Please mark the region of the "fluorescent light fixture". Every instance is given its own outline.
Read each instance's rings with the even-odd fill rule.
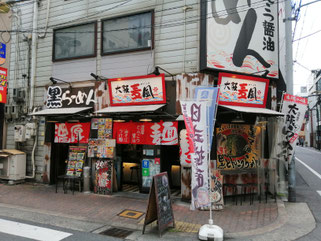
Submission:
[[[115,122],[119,122],[117,123],[125,122],[125,120],[117,119],[112,121]]]
[[[145,118],[141,118],[143,119],[139,119],[139,121],[144,122],[151,122],[152,120],[153,119]]]

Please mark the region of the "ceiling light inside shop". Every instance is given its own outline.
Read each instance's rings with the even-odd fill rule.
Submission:
[[[153,119],[145,118],[141,118],[143,119],[139,119],[139,121],[144,122],[151,122],[152,120]]]
[[[113,120],[113,122],[125,122],[125,120],[117,119],[118,120]]]
[[[245,122],[242,117],[242,114],[238,113],[237,112],[236,118],[231,121],[233,123],[244,123]]]

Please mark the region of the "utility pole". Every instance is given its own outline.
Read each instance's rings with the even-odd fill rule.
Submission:
[[[291,0],[286,0],[285,3],[285,16],[286,50],[286,77],[287,93],[293,95],[293,65],[292,42],[292,11]],[[290,161],[289,159],[288,172],[288,201],[291,202],[295,202],[296,200],[296,181],[295,174],[296,176],[295,165],[295,156],[294,158],[295,153],[294,152]]]

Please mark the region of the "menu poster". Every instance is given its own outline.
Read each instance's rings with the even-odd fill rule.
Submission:
[[[113,139],[89,139],[88,146],[88,157],[107,158],[114,158],[115,152],[116,141]]]
[[[80,177],[81,176],[83,172],[83,168],[85,160],[86,149],[88,149],[84,146],[71,146],[69,149],[69,159],[67,165],[67,171],[66,175],[71,176],[76,176]]]
[[[91,121],[91,136],[92,138],[105,139],[112,139],[112,134],[113,136],[112,130],[112,126],[113,122],[111,118],[93,118]]]

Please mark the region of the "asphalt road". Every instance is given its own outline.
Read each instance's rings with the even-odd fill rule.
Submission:
[[[296,178],[296,202],[303,202],[307,203],[315,219],[316,223],[316,228],[310,233],[305,236],[297,240],[302,241],[321,241],[321,152],[311,148],[297,147],[295,152],[296,160],[296,169],[297,173]]]
[[[99,241],[119,241],[124,239],[116,238],[95,233],[95,230],[91,230],[91,232],[76,230],[77,229],[83,229],[79,226],[74,228],[67,226],[64,228],[54,224],[61,221],[60,219],[54,220],[56,217],[52,216],[45,217],[50,219],[51,219],[51,223],[55,225],[46,224],[39,222],[33,222],[27,220],[33,220],[37,214],[33,213],[24,213],[19,210],[16,210],[17,214],[19,211],[21,214],[21,218],[16,218],[0,215],[0,241],[32,241],[36,240],[47,241],[88,241],[92,240]],[[11,213],[15,212],[14,210],[10,210]],[[46,216],[42,214],[42,219]],[[90,229],[91,229],[95,226],[91,226]],[[40,220],[38,216],[37,218]]]

